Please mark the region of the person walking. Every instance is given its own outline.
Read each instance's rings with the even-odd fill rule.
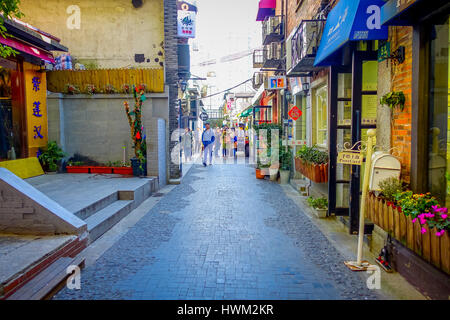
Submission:
[[[202,140],[204,150],[203,157],[203,166],[207,166],[207,162],[208,156],[209,154],[209,165],[212,165],[212,157],[213,147],[215,139],[214,132],[210,127],[210,126],[209,122],[205,122],[205,130],[203,131],[201,140]]]
[[[192,156],[192,134],[190,128],[186,128],[185,131],[185,132],[182,138],[182,144],[185,158],[185,162],[190,161]]]
[[[215,157],[219,157],[219,152],[221,144],[221,139],[218,138],[222,135],[221,134],[220,128],[217,127],[216,129],[215,136],[218,139],[215,139],[215,143],[214,150]]]
[[[225,158],[227,155],[227,131],[226,127],[225,127],[222,132],[222,156]]]

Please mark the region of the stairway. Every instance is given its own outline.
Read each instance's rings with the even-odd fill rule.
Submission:
[[[74,213],[78,217],[87,223],[89,235],[89,243],[92,243],[106,232],[138,206],[146,199],[151,196],[152,192],[156,191],[155,183],[155,179],[147,179],[148,181],[142,185],[135,186],[133,190],[121,191],[116,191],[95,201]]]

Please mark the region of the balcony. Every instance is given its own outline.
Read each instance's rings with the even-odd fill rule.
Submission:
[[[264,83],[264,79],[265,77],[263,72],[255,72],[253,75],[252,85],[255,90],[259,90],[257,89]]]
[[[304,73],[318,70],[318,67],[314,67],[314,63],[317,52],[324,27],[325,27],[325,20],[303,20],[297,29],[291,40],[290,47],[291,45],[291,70],[288,70],[288,75],[296,73]]]
[[[274,69],[278,69],[283,63],[283,48],[281,43],[274,43],[276,42],[268,44],[264,47],[263,56],[263,68]]]
[[[284,25],[282,16],[274,16],[270,17],[266,17],[262,24],[262,33],[263,45],[267,45],[273,42],[279,42],[283,40],[284,36]]]
[[[263,52],[265,50],[261,49],[258,49],[253,51],[253,68],[255,68],[259,69],[263,67],[263,57],[264,59]]]

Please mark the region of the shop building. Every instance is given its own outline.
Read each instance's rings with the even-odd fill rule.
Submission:
[[[46,146],[48,139],[47,85],[46,69],[55,62],[51,51],[59,51],[66,52],[67,48],[61,44],[59,39],[43,31],[17,20],[5,20],[4,24],[10,37],[0,39],[1,44],[13,48],[18,54],[0,59],[0,166],[8,168],[18,176],[24,178],[28,177],[36,171],[41,171],[37,157],[39,148]]]

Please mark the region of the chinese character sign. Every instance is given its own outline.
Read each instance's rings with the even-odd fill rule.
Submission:
[[[190,38],[195,38],[195,30],[196,12],[192,11],[188,11],[178,10],[178,35],[179,37]]]
[[[46,81],[45,74],[36,72],[31,70],[25,71],[26,106],[27,114],[28,148],[34,148],[46,146],[48,139],[48,131],[46,101]]]

